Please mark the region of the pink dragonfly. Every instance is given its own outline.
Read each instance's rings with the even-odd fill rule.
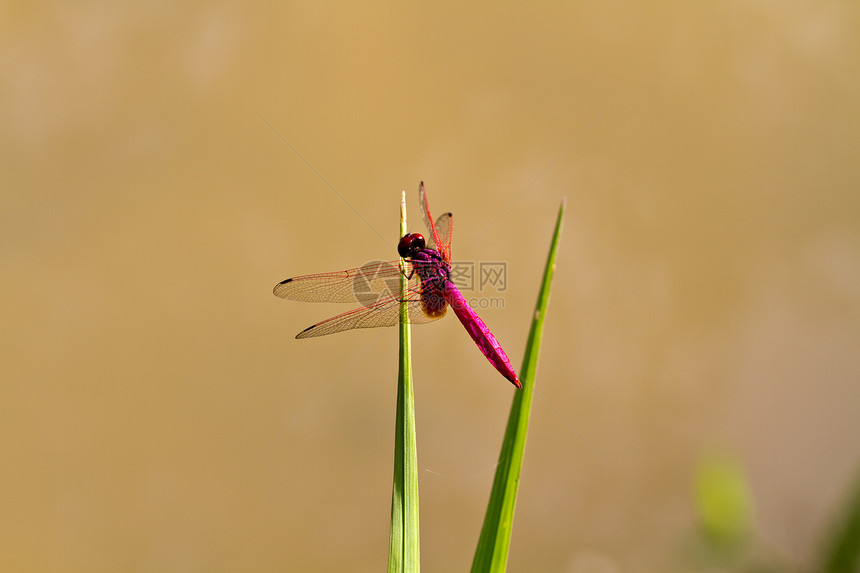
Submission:
[[[408,301],[409,320],[413,323],[426,323],[443,317],[449,305],[486,358],[501,374],[518,388],[523,388],[506,354],[486,325],[468,304],[463,295],[451,281],[451,240],[453,221],[451,212],[442,215],[433,223],[423,181],[419,187],[419,200],[423,216],[430,233],[428,245],[422,235],[415,233],[405,235],[397,246],[402,260],[388,262],[376,261],[357,268],[338,272],[307,275],[286,279],[275,286],[273,292],[278,297],[291,300],[311,302],[360,302],[363,306],[320,322],[300,332],[295,338],[300,339],[327,335],[359,328],[371,328],[397,325],[400,318],[400,303],[403,297]],[[399,278],[402,272],[408,277],[408,289],[401,294]]]

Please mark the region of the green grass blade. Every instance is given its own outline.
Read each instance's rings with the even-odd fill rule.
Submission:
[[[860,478],[853,483],[853,490],[846,506],[837,530],[828,542],[823,571],[830,573],[852,573],[860,570],[860,518]]]
[[[522,466],[543,327],[549,299],[551,283],[555,268],[556,254],[563,223],[565,202],[563,198],[560,208],[529,335],[520,376],[523,386],[523,390],[515,392],[512,404],[492,489],[472,567],[471,572],[503,572],[506,568],[519,480]]]
[[[410,573],[419,571],[419,519],[418,496],[418,473],[411,356],[411,336],[408,318],[408,309],[404,298],[400,308],[399,344],[399,366],[396,414],[394,468],[392,499],[388,573]],[[401,204],[400,237],[407,235],[405,199],[405,192],[402,193]],[[407,284],[406,277],[401,273],[401,292],[405,291]]]

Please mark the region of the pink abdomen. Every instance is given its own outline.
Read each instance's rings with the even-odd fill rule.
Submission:
[[[460,291],[451,282],[447,280],[443,293],[444,297],[481,351],[494,367],[506,378],[519,388],[522,386],[507,356],[494,336],[486,325],[468,304]]]

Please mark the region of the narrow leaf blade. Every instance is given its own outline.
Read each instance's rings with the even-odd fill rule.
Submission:
[[[411,354],[411,333],[408,318],[408,308],[404,296],[400,309],[399,342],[399,364],[395,435],[394,473],[392,495],[388,573],[417,573],[419,569],[419,519],[418,496],[418,473]],[[400,237],[407,233],[406,218],[405,191],[401,198]],[[408,285],[405,275],[401,274],[401,292],[405,291]]]
[[[520,376],[524,389],[515,392],[509,416],[492,489],[471,571],[475,573],[506,571],[519,479],[521,473],[538,360],[552,279],[555,269],[558,244],[562,229],[566,202],[563,198],[560,207],[526,347]]]

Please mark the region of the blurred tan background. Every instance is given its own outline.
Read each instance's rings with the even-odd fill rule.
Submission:
[[[397,329],[355,332],[297,342],[296,332],[348,307],[281,301],[270,290],[282,278],[395,258],[399,191],[407,189],[412,228],[421,231],[415,189],[425,180],[435,213],[455,212],[454,258],[508,263],[504,308],[480,311],[519,368],[557,206],[566,195],[568,210],[544,341],[531,426],[511,548],[510,571],[656,571],[696,569],[686,554],[700,524],[694,493],[695,469],[711,455],[727,456],[745,471],[753,509],[755,554],[788,569],[812,567],[860,465],[860,75],[860,11],[856,2],[640,3],[609,1],[518,7],[452,3],[430,7],[334,3],[4,3],[0,9],[0,291],[2,310],[0,378],[0,571],[381,571],[386,567],[392,471]],[[513,388],[488,365],[454,317],[413,330],[421,499],[422,563],[425,571],[466,571],[478,537]]]

